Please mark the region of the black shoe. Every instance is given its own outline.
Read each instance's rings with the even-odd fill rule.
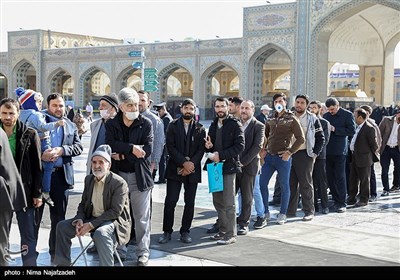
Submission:
[[[381,195],[382,196],[389,196],[390,195],[389,191],[385,190],[384,189]]]
[[[208,234],[217,233],[219,232],[219,227],[217,223],[216,223],[211,226],[213,227],[208,228],[207,231]]]
[[[164,232],[162,236],[159,238],[158,243],[163,244],[164,244],[168,243],[171,239],[171,233],[165,232]]]
[[[157,184],[164,184],[167,182],[164,180],[160,180],[153,183]]]
[[[253,228],[255,229],[259,229],[263,228],[267,226],[267,220],[265,218],[261,217],[257,217],[257,221],[254,223]]]
[[[391,192],[399,192],[400,191],[400,187],[398,186],[394,186],[388,191]]]
[[[51,207],[54,207],[54,203],[51,198],[49,194],[47,193],[43,193],[42,196],[42,200]]]
[[[373,202],[377,200],[377,196],[375,195],[371,195],[369,199],[369,202]]]
[[[192,243],[192,239],[189,234],[188,232],[185,232],[181,234],[180,241],[182,241],[184,243]]]
[[[247,235],[249,230],[247,226],[239,226],[239,230],[237,232],[238,235]]]

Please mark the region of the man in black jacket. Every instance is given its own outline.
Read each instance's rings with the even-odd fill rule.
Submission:
[[[215,101],[214,108],[217,116],[210,126],[208,135],[205,144],[206,151],[211,153],[208,157],[206,164],[214,162],[223,162],[223,191],[213,193],[213,203],[218,214],[219,228],[219,232],[210,238],[213,240],[218,240],[217,244],[222,245],[228,245],[236,242],[237,231],[236,226],[235,183],[237,173],[242,171],[240,166],[239,155],[244,149],[245,145],[244,135],[239,120],[228,115],[228,99],[219,96]]]
[[[28,250],[22,256],[23,266],[38,266],[36,261],[38,253],[36,251],[37,242],[35,218],[35,208],[42,206],[42,184],[41,148],[39,137],[35,129],[29,128],[18,119],[20,111],[19,109],[20,105],[16,100],[10,98],[6,98],[0,101],[0,106],[1,118],[0,125],[7,134],[11,149],[14,156],[14,160],[22,180],[25,192],[25,195],[28,207],[24,210],[20,210],[16,211],[16,215],[21,238],[21,250]]]
[[[112,160],[112,165],[111,170],[125,179],[128,184],[130,196],[130,201],[133,218],[135,222],[136,243],[137,243],[136,255],[138,256],[137,264],[140,266],[147,266],[150,253],[150,208],[151,190],[154,185],[150,168],[150,156],[152,152],[153,140],[153,135],[152,124],[150,120],[139,113],[139,95],[133,88],[124,88],[118,93],[119,105],[119,111],[116,117],[106,122],[106,143],[111,146],[113,152],[122,155],[120,161]]]
[[[10,147],[7,135],[1,127],[0,130],[0,255],[1,253],[0,262],[0,266],[9,266],[8,259],[9,255],[7,250],[9,241],[10,225],[12,218],[12,211],[23,211],[27,204],[24,192],[23,184],[15,164],[13,160],[13,156]]]
[[[195,121],[195,117],[196,103],[191,99],[187,99],[183,101],[181,108],[181,116],[170,123],[167,130],[166,145],[170,156],[167,165],[166,173],[167,183],[167,192],[165,200],[164,208],[163,229],[164,233],[160,238],[158,242],[162,244],[166,243],[171,239],[172,229],[174,222],[174,212],[180,193],[183,182],[184,190],[184,201],[185,203],[180,231],[181,236],[180,240],[185,243],[191,243],[192,239],[189,235],[194,213],[195,200],[197,187],[198,183],[201,182],[201,162],[204,152],[205,137],[206,135],[203,125]]]

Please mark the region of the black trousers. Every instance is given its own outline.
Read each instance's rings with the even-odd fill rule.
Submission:
[[[189,234],[194,214],[195,199],[197,188],[198,183],[183,183],[179,181],[168,179],[167,182],[167,192],[164,205],[163,230],[164,232],[173,233],[174,218],[175,208],[177,203],[179,199],[180,192],[183,184],[184,190],[184,209],[181,224],[180,233],[188,232]]]
[[[241,210],[240,214],[238,218],[238,224],[243,227],[248,226],[250,222],[251,214],[253,199],[253,194],[255,177],[254,175],[250,175],[244,172],[240,173],[237,173],[236,178],[236,195],[240,189],[241,195]]]
[[[314,205],[316,210],[318,207],[318,198],[322,199],[321,200],[321,207],[324,208],[328,208],[328,200],[327,187],[326,166],[326,160],[324,159],[320,159],[316,158],[314,165],[313,174],[314,197]]]

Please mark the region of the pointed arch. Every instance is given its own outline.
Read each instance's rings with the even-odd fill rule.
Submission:
[[[224,91],[222,95],[239,95],[240,89],[236,91],[229,91],[229,85],[234,78],[239,75],[235,68],[223,61],[218,61],[210,66],[203,72],[201,76],[200,91],[205,95],[201,98],[205,98],[205,119],[210,118],[214,115],[213,108],[213,80],[218,73],[225,68],[228,68],[232,70],[232,74],[225,82],[227,83],[221,85],[221,78],[218,82],[220,88],[222,86],[228,89]],[[220,93],[217,94],[220,95]]]
[[[13,71],[12,70],[13,76],[13,78],[15,82],[15,87],[20,87],[29,88],[33,90],[36,90],[36,70],[32,63],[29,61],[25,59],[23,59],[15,65]]]
[[[282,48],[275,44],[269,43],[258,50],[250,57],[249,61],[248,82],[249,86],[248,97],[253,100],[256,106],[259,106],[266,103],[265,97],[268,91],[263,92],[263,83],[268,87],[273,84],[272,77],[264,80],[264,65],[269,58],[274,55],[280,55],[276,59],[276,63],[288,63],[290,72],[290,69],[292,58],[288,52]],[[288,60],[288,62],[285,62],[285,56]]]
[[[8,79],[6,75],[4,73],[0,72],[0,100],[7,97],[8,95]]]
[[[311,32],[310,41],[310,55],[309,59],[310,63],[309,69],[308,86],[309,95],[314,96],[318,99],[322,100],[326,99],[328,84],[327,70],[329,67],[329,41],[331,36],[343,22],[357,15],[365,20],[366,23],[376,30],[376,26],[373,25],[360,15],[360,13],[376,5],[378,5],[400,11],[400,2],[396,2],[388,0],[370,0],[366,1],[362,0],[353,0],[337,7],[328,14],[320,19]],[[386,46],[383,46],[383,50],[387,53],[386,48],[389,43],[385,42]],[[382,37],[378,34],[379,40],[382,41]],[[320,51],[325,49],[327,51]]]
[[[70,79],[72,79],[72,77],[70,73],[62,67],[58,67],[50,73],[50,74],[47,78],[47,84],[49,85],[48,88],[50,89],[50,93],[56,92],[68,95],[73,94],[74,90],[74,88],[69,86],[68,88],[64,88],[64,84]],[[72,82],[72,87],[73,85],[73,80],[71,80]]]
[[[128,66],[119,73],[116,80],[117,91],[125,87],[131,86],[130,84],[129,86],[129,81],[132,77],[132,75],[139,77],[140,81],[140,83],[133,87],[137,90],[141,88],[141,69],[137,68],[133,68],[132,66]]]
[[[92,97],[97,94],[102,94],[107,93],[102,91],[103,87],[105,92],[109,88],[108,85],[110,82],[109,76],[106,71],[100,67],[96,66],[91,66],[80,76],[79,81],[79,85],[78,104],[82,106],[82,105],[87,103],[88,102],[92,101]],[[108,83],[105,84],[104,81],[98,80],[100,81],[96,81],[99,87],[101,87],[99,92],[93,92],[92,87],[93,83],[92,79],[97,75],[100,73],[103,73],[108,79]]]

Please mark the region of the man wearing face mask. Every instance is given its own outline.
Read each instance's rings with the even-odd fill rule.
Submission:
[[[136,254],[138,257],[137,266],[147,266],[150,253],[150,208],[151,190],[154,185],[150,168],[150,157],[152,153],[153,141],[153,130],[151,120],[139,113],[139,95],[133,88],[123,88],[118,95],[120,111],[117,113],[116,117],[106,122],[106,144],[110,145],[113,151],[121,156],[119,161],[112,159],[112,171],[124,178],[128,184],[129,189],[131,210],[135,222],[136,244],[137,242]],[[125,246],[124,251],[127,251]]]
[[[277,171],[277,179],[281,187],[281,201],[280,212],[277,217],[277,223],[281,225],[286,223],[287,219],[286,215],[289,203],[290,193],[290,187],[289,182],[292,159],[291,155],[295,153],[305,141],[304,134],[299,120],[295,117],[293,112],[289,110],[285,110],[287,102],[286,94],[282,93],[278,93],[273,96],[273,103],[276,111],[266,122],[265,135],[267,139],[266,145],[261,155],[264,159],[264,164],[262,168],[260,179],[260,186],[265,208],[265,214],[269,216],[269,199],[268,184],[274,172]],[[295,141],[292,140],[294,136]]]
[[[101,118],[96,120],[90,124],[91,135],[91,139],[88,153],[87,166],[87,175],[91,173],[91,161],[92,153],[101,145],[105,144],[105,133],[106,135],[105,123],[110,119],[114,118],[118,111],[118,98],[115,93],[111,93],[103,96],[100,99],[99,109]],[[119,155],[112,155],[114,159],[119,159]]]

